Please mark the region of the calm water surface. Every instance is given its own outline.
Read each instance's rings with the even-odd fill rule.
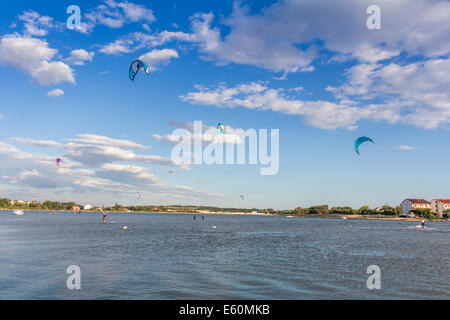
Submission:
[[[450,299],[450,222],[428,222],[425,229],[416,228],[418,222],[394,221],[355,221],[336,219],[298,218],[249,216],[206,215],[203,221],[199,215],[195,221],[192,215],[115,213],[108,214],[108,224],[101,224],[101,214],[90,213],[50,215],[46,212],[27,212],[22,216],[16,216],[9,212],[0,212],[0,299]],[[366,272],[368,265],[378,265],[381,269],[381,290],[367,290],[366,281],[369,276]],[[81,269],[81,290],[68,290],[66,268],[70,265],[78,265]]]

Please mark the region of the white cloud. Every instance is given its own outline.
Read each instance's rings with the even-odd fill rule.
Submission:
[[[148,64],[150,69],[154,71],[158,65],[164,65],[169,63],[170,59],[179,57],[177,52],[175,50],[171,49],[163,49],[161,50],[155,49],[139,57],[139,59],[143,61]]]
[[[43,36],[47,35],[48,31],[53,25],[53,19],[48,16],[40,16],[38,12],[32,11],[27,11],[18,17],[20,20],[24,21],[25,33],[34,36]]]
[[[64,95],[64,91],[61,89],[53,89],[55,90],[51,90],[47,92],[47,96],[52,97],[58,97]]]
[[[132,165],[128,165],[112,163],[102,165],[102,170],[98,171],[97,176],[107,179],[111,181],[121,182],[125,182],[132,185],[144,185],[149,184],[160,183],[160,179],[154,175],[147,172],[147,169],[139,166]]]
[[[390,123],[401,123],[426,128],[434,128],[450,124],[450,84],[447,80],[450,72],[450,59],[439,58],[401,64],[397,63],[376,64],[366,63],[357,64],[346,71],[347,82],[338,88],[329,86],[325,89],[333,93],[337,101],[326,101],[320,100],[312,101],[291,98],[284,90],[268,88],[264,83],[254,83],[232,87],[220,86],[214,89],[196,86],[197,91],[179,97],[183,100],[194,104],[215,106],[222,108],[244,107],[249,109],[266,110],[288,114],[302,116],[308,124],[324,129],[332,129],[343,127],[353,131],[356,127],[359,120],[365,119],[377,121],[384,120]],[[286,91],[297,91],[297,87]]]
[[[397,56],[401,52],[407,52],[412,55],[422,54],[428,57],[436,57],[446,55],[450,52],[450,24],[447,23],[450,10],[450,2],[443,0],[424,0],[382,1],[382,30],[369,30],[366,26],[366,8],[374,3],[369,0],[348,0],[337,6],[330,5],[329,0],[280,0],[254,13],[239,1],[234,2],[232,14],[220,20],[216,19],[219,23],[214,26],[215,18],[213,13],[196,13],[191,18],[191,33],[165,31],[152,35],[142,36],[134,40],[141,45],[154,46],[175,40],[187,41],[196,44],[205,59],[215,61],[220,65],[232,63],[255,66],[277,72],[283,72],[282,80],[289,73],[301,71],[306,72],[314,70],[313,62],[318,56],[318,50],[327,49],[333,54],[331,61],[342,61],[346,59],[355,59],[365,63],[376,63]]]
[[[137,149],[147,149],[150,147],[139,144],[132,141],[120,139],[115,139],[108,137],[100,135],[90,134],[79,134],[78,137],[80,138],[76,138],[66,139],[69,141],[78,142],[86,144],[114,147],[124,148]]]
[[[117,40],[113,42],[106,45],[102,46],[99,52],[106,54],[113,55],[118,55],[124,53],[128,53],[132,51],[133,50],[128,47],[132,43],[122,40]]]
[[[397,146],[393,149],[400,150],[413,150],[415,149],[411,146],[405,145],[401,145]]]
[[[84,65],[85,62],[89,62],[92,61],[95,54],[95,52],[89,52],[83,49],[75,49],[77,50],[72,50],[70,54],[70,57],[66,59],[66,62],[73,65]]]
[[[149,9],[142,5],[138,5],[127,1],[119,2],[112,0],[107,0],[106,3],[112,8],[121,8],[125,17],[131,21],[136,22],[141,21],[145,21],[150,23],[156,20],[153,14],[152,10]]]
[[[348,103],[337,103],[326,101],[307,101],[291,98],[284,93],[282,89],[271,89],[259,83],[251,83],[245,86],[241,85],[230,88],[222,85],[215,89],[208,89],[197,85],[198,92],[191,92],[186,95],[179,97],[183,100],[195,104],[214,106],[222,108],[229,108],[242,107],[255,110],[266,110],[292,115],[299,115],[303,116],[306,122],[310,125],[324,129],[335,129],[341,127],[349,129],[353,129],[357,121],[363,118],[378,119],[390,119],[391,115],[388,107],[375,105],[371,105],[359,108],[355,107]],[[256,89],[249,91],[249,86]]]
[[[389,113],[393,122],[399,121],[406,124],[410,124],[425,128],[434,128],[448,124],[450,120],[450,84],[447,80],[450,69],[450,59],[431,59],[427,60],[405,64],[390,63],[385,65],[377,64],[363,64],[352,67],[347,73],[350,81],[338,88],[329,87],[328,90],[334,93],[337,98],[344,99],[350,99],[362,101],[374,98],[380,98],[384,100],[384,112]]]
[[[36,80],[42,85],[46,85],[57,84],[61,82],[66,82],[75,83],[73,71],[69,66],[60,61],[50,61],[56,54],[58,50],[49,48],[47,42],[42,40],[16,34],[11,34],[2,36],[0,43],[0,64],[13,66],[15,68],[30,74],[32,78]]]
[[[106,0],[104,3],[89,11],[85,16],[88,22],[84,24],[79,32],[88,33],[92,31],[96,24],[104,25],[110,28],[122,28],[125,24],[141,22],[150,23],[156,20],[156,19],[152,11],[143,5],[133,3],[126,1],[120,1]]]
[[[25,138],[15,137],[11,139],[18,143],[27,144],[32,145],[38,147],[53,147],[58,148],[62,146],[62,144],[52,140],[37,140],[29,138]]]
[[[24,152],[12,145],[0,142],[0,162],[2,163],[0,189],[3,183],[7,183],[8,187],[4,196],[14,197],[20,194],[32,195],[36,200],[67,196],[70,200],[83,201],[90,197],[96,201],[103,199],[110,201],[130,200],[130,195],[137,191],[153,195],[157,202],[167,198],[178,199],[220,198],[224,196],[194,189],[181,185],[165,185],[160,178],[150,172],[149,168],[134,163],[176,166],[169,159],[155,155],[137,155],[131,151],[115,147],[92,144],[96,142],[101,144],[110,141],[117,144],[121,144],[125,141],[127,146],[135,146],[139,148],[139,144],[130,141],[113,139],[105,136],[80,135],[88,140],[91,144],[79,144],[71,142],[66,144],[62,144],[49,140],[37,140],[29,138],[11,138],[15,142],[28,144],[40,147],[56,147],[65,150],[65,154],[59,153],[58,157],[64,158],[64,167],[58,167],[55,163],[56,155],[49,155]]]

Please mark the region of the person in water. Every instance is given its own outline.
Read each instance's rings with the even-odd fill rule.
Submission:
[[[103,212],[103,224],[107,223],[106,222],[107,213],[105,212]]]
[[[421,223],[422,228],[424,228],[425,222],[422,218]]]

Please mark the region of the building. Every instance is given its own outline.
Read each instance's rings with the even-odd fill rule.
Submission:
[[[423,210],[428,209],[432,210],[431,209],[431,203],[428,201],[424,199],[405,199],[400,205],[402,209],[402,215],[410,216],[409,215],[409,213],[414,210],[423,209]]]
[[[445,212],[443,211],[450,210],[450,199],[434,199],[431,201],[432,207],[432,212],[437,213],[438,213],[441,218]]]
[[[78,206],[72,206],[72,210],[75,211],[79,211],[82,209]]]
[[[84,207],[84,210],[88,210],[92,209],[92,206],[90,204],[86,204]]]

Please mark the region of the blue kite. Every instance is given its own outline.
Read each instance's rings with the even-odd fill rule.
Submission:
[[[149,74],[150,70],[148,66],[143,61],[139,60],[134,60],[131,64],[129,70],[129,77],[133,82],[134,80],[136,75],[140,69],[143,69],[147,75]]]
[[[358,155],[360,154],[359,150],[359,146],[363,143],[369,141],[373,143],[375,142],[370,138],[362,136],[357,139],[356,140],[354,144],[354,148],[355,150]]]

